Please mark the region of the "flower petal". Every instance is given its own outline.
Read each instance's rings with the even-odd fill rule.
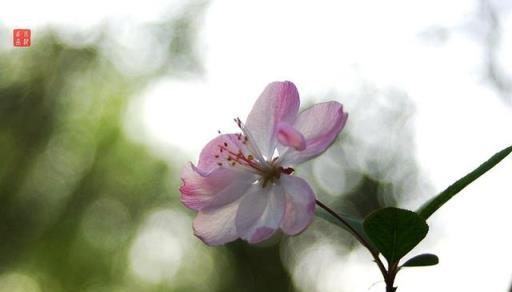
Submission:
[[[200,210],[207,207],[213,207],[227,204],[241,197],[257,178],[253,173],[229,167],[219,167],[208,173],[204,172],[197,168],[192,163],[188,163],[184,168],[181,176],[183,183],[180,188],[181,196],[181,202],[189,208],[196,210]]]
[[[300,233],[311,223],[314,217],[315,205],[315,195],[309,184],[303,179],[295,176],[283,175],[280,180],[284,190],[286,203],[285,214],[280,226],[281,228],[286,234],[293,235]]]
[[[283,164],[289,164],[294,165],[310,159],[324,152],[344,127],[349,115],[343,111],[343,106],[337,102],[332,101],[315,105],[304,111],[299,114],[293,125],[304,137],[307,145],[303,151],[297,151],[289,147],[281,156],[281,160]]]
[[[240,199],[218,208],[211,208],[200,211],[193,222],[193,226],[194,234],[204,242],[209,245],[221,245],[235,240],[239,237],[236,231],[235,220],[238,209],[240,203]]]
[[[257,243],[269,238],[279,227],[284,214],[285,202],[281,187],[276,184],[262,188],[261,184],[254,184],[241,200],[235,222],[237,231],[240,237],[246,240],[250,243]]]
[[[289,124],[284,122],[278,123],[277,132],[277,138],[280,143],[285,146],[292,147],[297,151],[301,151],[305,149],[306,145],[305,139],[304,139],[303,135]]]
[[[283,82],[273,82],[268,85],[255,103],[246,121],[246,126],[249,131],[255,140],[262,154],[268,159],[271,157],[276,146],[275,133],[278,123],[282,121],[292,123],[296,117],[300,104],[299,95],[297,89],[293,83],[288,80]]]

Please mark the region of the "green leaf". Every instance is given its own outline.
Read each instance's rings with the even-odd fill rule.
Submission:
[[[477,168],[451,185],[445,190],[419,208],[417,212],[420,216],[426,220],[436,211],[449,200],[468,185],[474,181],[492,168],[512,152],[512,146],[509,146],[494,155],[488,160],[482,164]]]
[[[342,217],[353,229],[357,232],[370,244],[372,244],[365,232],[363,227],[363,223],[361,219],[354,218],[343,214],[339,212],[336,212],[338,216]],[[335,218],[323,209],[317,207],[316,212],[316,216],[317,216],[344,229],[351,232],[348,228],[337,219]],[[378,250],[373,246],[369,246],[375,250]]]
[[[439,259],[436,255],[427,253],[423,254],[421,254],[414,257],[406,261],[402,266],[405,267],[413,267],[430,266],[435,265],[439,263]]]
[[[423,219],[414,212],[392,207],[388,207],[376,211],[370,214],[365,220],[363,225],[367,235],[373,243],[387,260],[390,263],[396,263],[419,243],[426,235],[428,231],[428,226],[424,219]]]

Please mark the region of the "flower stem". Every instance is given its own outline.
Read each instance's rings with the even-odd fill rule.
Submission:
[[[355,229],[342,217],[326,205],[320,201],[316,199],[316,204],[327,212],[341,222],[360,243],[369,251],[380,270],[386,284],[386,292],[395,292],[397,288],[393,287],[396,274],[399,271],[395,268],[395,265],[390,265],[388,271],[379,257],[379,252],[373,248],[365,238]]]
[[[397,274],[399,270],[398,265],[398,261],[397,263],[391,264],[388,267],[387,276],[387,280],[385,277],[386,287],[386,292],[395,292],[397,289],[397,287],[394,287],[394,282],[396,275]]]
[[[316,204],[338,220],[344,225],[346,226],[348,230],[352,233],[357,240],[373,254],[374,252],[373,247],[372,249],[366,239],[364,239],[362,235],[347,222],[344,218],[340,216],[326,205],[320,201],[316,199]]]

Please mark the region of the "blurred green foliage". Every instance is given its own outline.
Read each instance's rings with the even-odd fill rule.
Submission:
[[[129,141],[122,132],[121,123],[122,115],[127,99],[137,88],[100,55],[95,47],[73,48],[65,46],[50,33],[29,50],[5,52],[1,57],[0,100],[0,227],[0,266],[2,271],[21,270],[32,272],[40,280],[44,291],[82,291],[91,283],[101,286],[119,284],[123,279],[116,271],[124,271],[126,250],[141,217],[148,208],[176,202],[173,182],[169,179],[170,171],[167,165],[153,156],[142,146]],[[100,198],[110,200],[120,206],[121,213],[128,212],[121,222],[100,217],[105,224],[96,224],[99,237],[92,240],[113,242],[96,245],[87,242],[82,231],[82,221],[87,208]],[[110,214],[94,214],[106,217]]]

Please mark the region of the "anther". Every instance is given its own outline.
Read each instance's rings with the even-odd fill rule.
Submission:
[[[241,120],[239,118],[235,118],[234,120],[237,124],[240,128],[241,126]]]
[[[222,163],[220,162],[217,163],[218,166],[222,166]]]
[[[249,154],[247,157],[248,160],[253,160],[254,159],[253,155]]]

